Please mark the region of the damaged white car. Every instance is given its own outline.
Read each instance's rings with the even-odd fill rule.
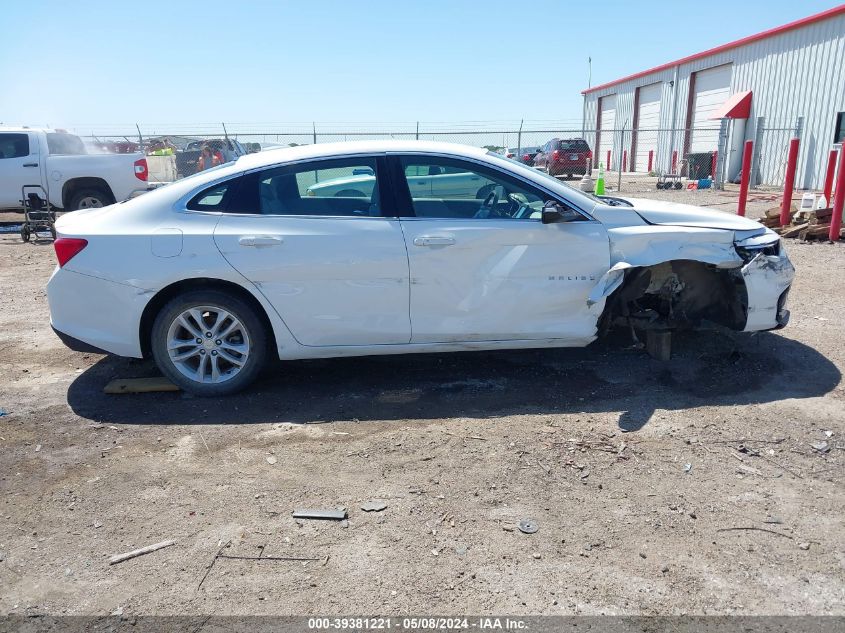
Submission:
[[[717,326],[745,332],[782,328],[790,317],[785,305],[794,271],[777,235],[757,223],[726,213],[667,203],[588,196],[529,167],[484,150],[448,144],[397,141],[311,145],[252,154],[120,204],[66,215],[58,221],[55,247],[59,264],[48,285],[52,327],[71,348],[136,357],[152,356],[163,373],[183,389],[203,396],[236,392],[253,381],[270,356],[286,359],[446,351],[585,346],[610,327],[623,326],[636,333]],[[362,175],[374,184],[365,191],[338,191],[317,184]],[[433,174],[461,174],[435,190],[421,185]]]

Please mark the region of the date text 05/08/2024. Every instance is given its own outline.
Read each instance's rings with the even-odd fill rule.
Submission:
[[[325,630],[340,630],[353,631],[398,629],[414,631],[423,630],[524,630],[528,627],[525,621],[517,619],[494,617],[481,617],[477,618],[459,617],[413,617],[401,618],[379,617],[316,617],[308,619],[308,629],[316,631]]]

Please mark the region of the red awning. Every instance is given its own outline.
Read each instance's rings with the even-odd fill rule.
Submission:
[[[752,98],[752,91],[745,91],[736,93],[728,98],[714,113],[711,119],[720,119],[724,118],[741,119],[746,119],[749,117]]]

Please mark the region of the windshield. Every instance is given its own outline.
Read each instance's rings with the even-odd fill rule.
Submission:
[[[553,176],[549,175],[544,172],[531,167],[520,161],[513,158],[509,158],[500,154],[489,152],[487,154],[501,160],[507,161],[510,165],[518,167],[520,172],[526,170],[531,173],[553,182],[558,185],[564,187],[575,195],[584,197],[595,203],[607,204],[607,201],[592,194],[585,192],[570,185]]]
[[[63,133],[55,133],[47,132],[46,137],[49,155],[86,155],[87,151],[82,140],[78,137],[74,135]]]

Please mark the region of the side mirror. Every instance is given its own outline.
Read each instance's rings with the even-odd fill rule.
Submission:
[[[550,200],[545,203],[542,210],[541,218],[542,224],[548,224],[572,221],[578,219],[579,215],[574,211],[559,204],[559,203]]]

